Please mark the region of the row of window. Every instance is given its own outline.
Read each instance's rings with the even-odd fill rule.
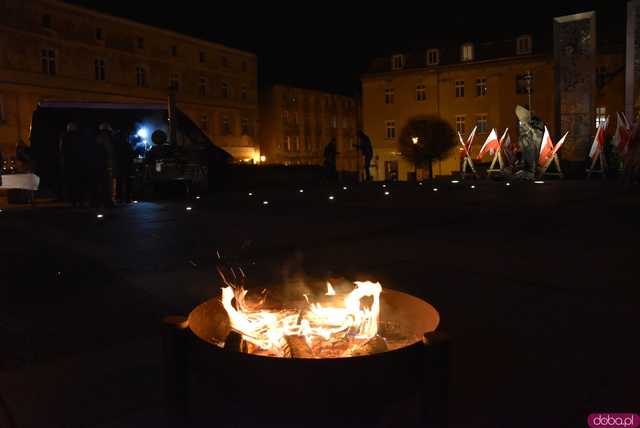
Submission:
[[[48,30],[52,30],[52,18],[50,14],[42,14],[42,27]],[[104,42],[106,38],[105,32],[102,27],[95,27],[95,40],[99,42]],[[140,50],[145,50],[145,40],[143,37],[137,36],[135,40],[135,47]],[[207,55],[206,51],[200,50],[198,53],[198,61],[203,64],[207,62]],[[230,60],[225,56],[221,56],[220,60],[221,66],[227,68],[231,67]],[[171,45],[168,51],[172,57],[177,57],[179,48],[177,45]],[[248,67],[246,61],[241,61],[241,72],[247,72]]]
[[[220,135],[227,136],[234,135],[234,132],[230,117],[227,115],[222,115],[220,119]],[[203,114],[200,118],[199,125],[202,131],[209,134],[211,130],[210,119],[209,115]],[[244,117],[240,119],[240,127],[241,135],[250,135],[249,119]]]
[[[527,94],[530,90],[533,92],[531,85],[533,78],[532,74],[522,74],[516,76],[516,93],[521,94]],[[475,80],[475,93],[476,97],[481,97],[486,96],[488,92],[487,85],[487,80],[484,78],[480,78]],[[427,97],[426,90],[426,86],[420,83],[416,85],[415,96],[416,101],[426,101]],[[455,80],[455,97],[460,98],[465,97],[465,80]],[[384,104],[394,104],[395,100],[395,92],[394,88],[385,88],[384,93]]]
[[[311,140],[307,138],[304,138],[304,144],[301,144],[301,140],[299,136],[284,136],[283,139],[282,149],[286,152],[302,152],[300,151],[309,152],[320,151],[321,149],[320,142],[316,140],[314,145]],[[341,151],[343,152],[350,151],[355,151],[354,144],[354,138],[350,138],[346,141],[344,141],[344,146]]]
[[[532,51],[532,43],[531,36],[527,35],[524,35],[517,38],[516,43],[516,54],[521,55],[530,54]],[[460,48],[460,61],[464,62],[473,61],[475,58],[475,46],[471,43],[465,43]],[[392,70],[400,70],[405,68],[406,64],[406,56],[403,54],[396,54],[391,57],[391,66]],[[440,49],[429,49],[426,53],[426,61],[427,65],[438,65],[440,62]]]
[[[294,105],[300,100],[296,94],[284,93],[283,96],[283,103],[285,106]],[[332,107],[336,107],[337,103],[336,97],[332,95],[324,95],[325,102],[324,103],[327,108]],[[344,110],[352,110],[355,104],[353,100],[349,99],[342,99],[342,106]],[[303,94],[302,101],[306,106],[308,101],[313,104],[317,99],[312,95],[304,96]],[[319,98],[322,96],[319,96],[317,106],[319,106]]]
[[[54,77],[57,73],[56,50],[46,48],[41,51],[41,68],[43,73]],[[137,66],[135,70],[135,82],[137,87],[143,88],[149,86],[149,73],[147,67],[143,66]],[[107,73],[106,60],[99,58],[94,60],[95,79],[98,81],[107,81]],[[206,96],[210,95],[210,90],[209,79],[205,77],[199,77],[198,93],[202,96]],[[223,81],[220,85],[220,95],[224,98],[231,98],[232,94],[232,88],[230,84]],[[172,73],[170,77],[169,87],[177,91],[180,90],[180,75],[177,73]],[[248,90],[246,85],[242,85],[240,92],[240,99],[244,101],[248,99]]]
[[[297,126],[301,124],[299,120],[298,113],[294,111],[291,115],[288,110],[283,110],[282,118],[284,126]],[[342,119],[342,128],[356,128],[355,119],[344,117]],[[336,115],[330,117],[328,122],[328,126],[332,128],[337,129],[338,125],[338,120]],[[311,121],[309,117],[305,117],[305,123],[310,123]]]
[[[476,119],[475,126],[477,126],[477,132],[481,133],[488,132],[488,123],[487,114],[477,114]],[[395,120],[386,120],[385,123],[385,139],[396,139],[397,134],[396,131],[396,124]],[[456,125],[456,130],[462,134],[466,133],[466,115],[457,115],[455,119]]]

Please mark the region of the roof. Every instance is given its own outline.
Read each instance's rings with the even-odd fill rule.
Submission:
[[[81,109],[93,109],[136,110],[151,110],[158,111],[167,110],[167,103],[136,103],[100,102],[67,101],[61,100],[46,100],[38,103],[38,107],[43,108],[58,108]]]

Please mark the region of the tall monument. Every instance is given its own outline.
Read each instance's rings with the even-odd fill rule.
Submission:
[[[577,163],[585,160],[594,131],[594,103],[596,84],[596,15],[594,11],[554,18],[554,50],[555,72],[555,135],[558,139],[561,133],[569,131],[569,139],[563,149],[563,160]]]

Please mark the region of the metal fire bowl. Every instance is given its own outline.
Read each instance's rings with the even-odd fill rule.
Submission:
[[[429,361],[429,349],[421,339],[426,333],[435,331],[439,323],[439,315],[435,308],[426,302],[408,294],[384,288],[381,297],[380,321],[394,323],[408,333],[416,336],[415,343],[396,350],[365,356],[324,359],[294,359],[259,356],[225,350],[216,344],[224,341],[230,329],[227,315],[218,299],[211,299],[197,306],[188,316],[188,327],[191,333],[189,343],[189,364],[196,372],[199,379],[209,378],[211,398],[245,403],[255,408],[263,407],[272,409],[275,401],[282,400],[287,403],[286,409],[297,409],[303,412],[328,406],[336,413],[353,411],[355,405],[362,404],[369,408],[413,396],[429,381],[429,369],[425,370],[425,361]]]

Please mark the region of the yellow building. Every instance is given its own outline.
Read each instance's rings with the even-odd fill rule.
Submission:
[[[357,150],[353,147],[356,143],[356,131],[358,124],[358,108],[354,98],[324,92],[281,85],[274,85],[260,92],[260,151],[266,158],[266,162],[272,164],[297,165],[322,165],[324,148],[332,138],[336,139],[338,153],[337,160],[337,170],[342,171],[357,171],[359,156]]]
[[[177,105],[218,144],[239,160],[258,158],[259,154],[254,137],[257,131],[257,60],[254,54],[242,51],[52,0],[5,0],[0,3],[0,148],[5,156],[12,156],[19,140],[28,141],[31,116],[39,101],[47,100],[137,102],[166,101],[172,84],[177,88]]]
[[[532,105],[535,114],[544,120],[552,135],[557,135],[554,110],[555,103],[554,68],[552,56],[534,49],[531,36],[523,35],[513,40],[480,44],[466,43],[452,49],[431,48],[417,53],[399,53],[376,59],[367,73],[362,78],[363,95],[362,113],[365,132],[371,137],[374,148],[374,160],[371,173],[375,180],[385,180],[395,177],[405,181],[414,170],[413,166],[402,158],[399,152],[397,139],[410,118],[423,115],[436,115],[446,120],[466,137],[475,125],[478,129],[473,147],[474,157],[493,127],[501,134],[507,127],[512,140],[518,139],[518,122],[514,112],[515,105]],[[624,95],[624,73],[616,71],[624,61],[621,51],[600,56],[598,62],[608,74],[606,81],[597,93],[595,104],[601,112],[623,111]],[[445,160],[434,162],[434,175],[449,175],[460,170],[460,152],[456,147]],[[530,95],[528,89],[527,75],[532,76]],[[418,171],[419,178],[424,175],[425,171]]]

